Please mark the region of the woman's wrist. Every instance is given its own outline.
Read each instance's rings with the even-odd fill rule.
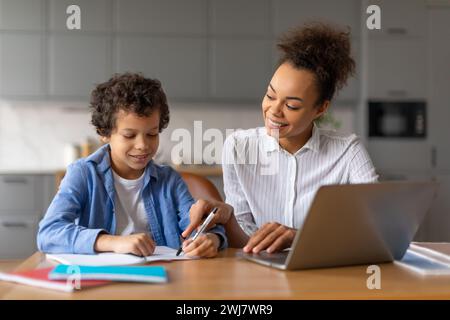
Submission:
[[[223,203],[223,214],[221,215],[219,220],[218,223],[224,225],[226,225],[231,222],[230,221],[234,215],[233,212],[234,212],[234,208],[230,205],[225,203]]]
[[[230,232],[234,232],[231,230],[235,229],[238,224],[236,217],[234,215],[234,210],[232,210],[228,220],[223,224],[224,227],[227,234]]]
[[[240,226],[234,214],[234,209],[233,209],[230,216],[229,220],[224,225],[225,230],[228,240],[228,247],[235,248],[241,248],[245,246],[249,239],[249,237],[243,230]]]

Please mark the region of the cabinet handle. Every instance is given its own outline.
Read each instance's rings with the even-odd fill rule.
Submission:
[[[381,174],[380,177],[380,181],[389,181],[396,180],[400,181],[407,180],[407,176],[400,174]]]
[[[4,177],[3,180],[5,183],[14,184],[26,184],[28,182],[26,178],[24,177]]]
[[[407,34],[407,30],[405,28],[399,27],[390,27],[392,28],[387,28],[387,33],[393,35],[403,35]]]
[[[389,96],[401,97],[405,97],[407,94],[406,90],[388,90],[387,93]]]
[[[27,228],[27,223],[23,222],[3,222],[2,225],[7,228]]]
[[[437,166],[437,148],[434,146],[432,146],[431,151],[431,164],[432,168],[436,168]]]

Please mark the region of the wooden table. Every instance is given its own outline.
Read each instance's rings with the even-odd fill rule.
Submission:
[[[295,271],[282,271],[259,265],[236,257],[237,249],[227,249],[214,259],[153,263],[166,266],[169,276],[169,284],[116,283],[100,287],[86,289],[73,293],[65,293],[10,283],[0,282],[0,299],[169,299],[174,300],[183,299],[450,299],[450,276],[430,277],[422,277],[393,263],[381,264],[381,289],[368,289],[366,284],[368,279],[367,266],[361,266]],[[19,266],[15,271],[26,270],[31,268],[48,266],[51,262],[46,260],[43,254],[37,252]],[[450,244],[441,244],[434,247],[450,251]]]

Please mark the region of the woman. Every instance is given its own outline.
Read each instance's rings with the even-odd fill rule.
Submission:
[[[320,186],[330,184],[365,183],[377,182],[378,177],[368,153],[355,135],[346,136],[317,128],[314,122],[326,113],[334,96],[346,83],[348,77],[354,73],[355,63],[350,54],[350,44],[349,33],[323,24],[316,23],[292,31],[284,36],[278,44],[282,54],[279,66],[271,79],[262,103],[264,127],[236,132],[228,137],[224,145],[223,156],[224,185],[226,201],[235,209],[222,207],[214,222],[225,224],[230,246],[243,247],[245,252],[276,251],[289,247],[292,243],[297,229],[301,227],[316,192]],[[183,235],[189,234],[200,222],[202,215],[194,213],[208,210],[212,203],[196,203],[200,210],[191,210],[191,223]]]

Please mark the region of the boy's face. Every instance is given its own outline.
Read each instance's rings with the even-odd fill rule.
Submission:
[[[116,116],[115,128],[112,132],[110,137],[103,137],[102,140],[110,143],[112,168],[118,175],[126,179],[137,179],[142,175],[147,165],[156,153],[159,143],[159,131],[160,113],[157,109],[149,116],[140,117],[136,114],[132,112],[127,112],[120,109]]]

